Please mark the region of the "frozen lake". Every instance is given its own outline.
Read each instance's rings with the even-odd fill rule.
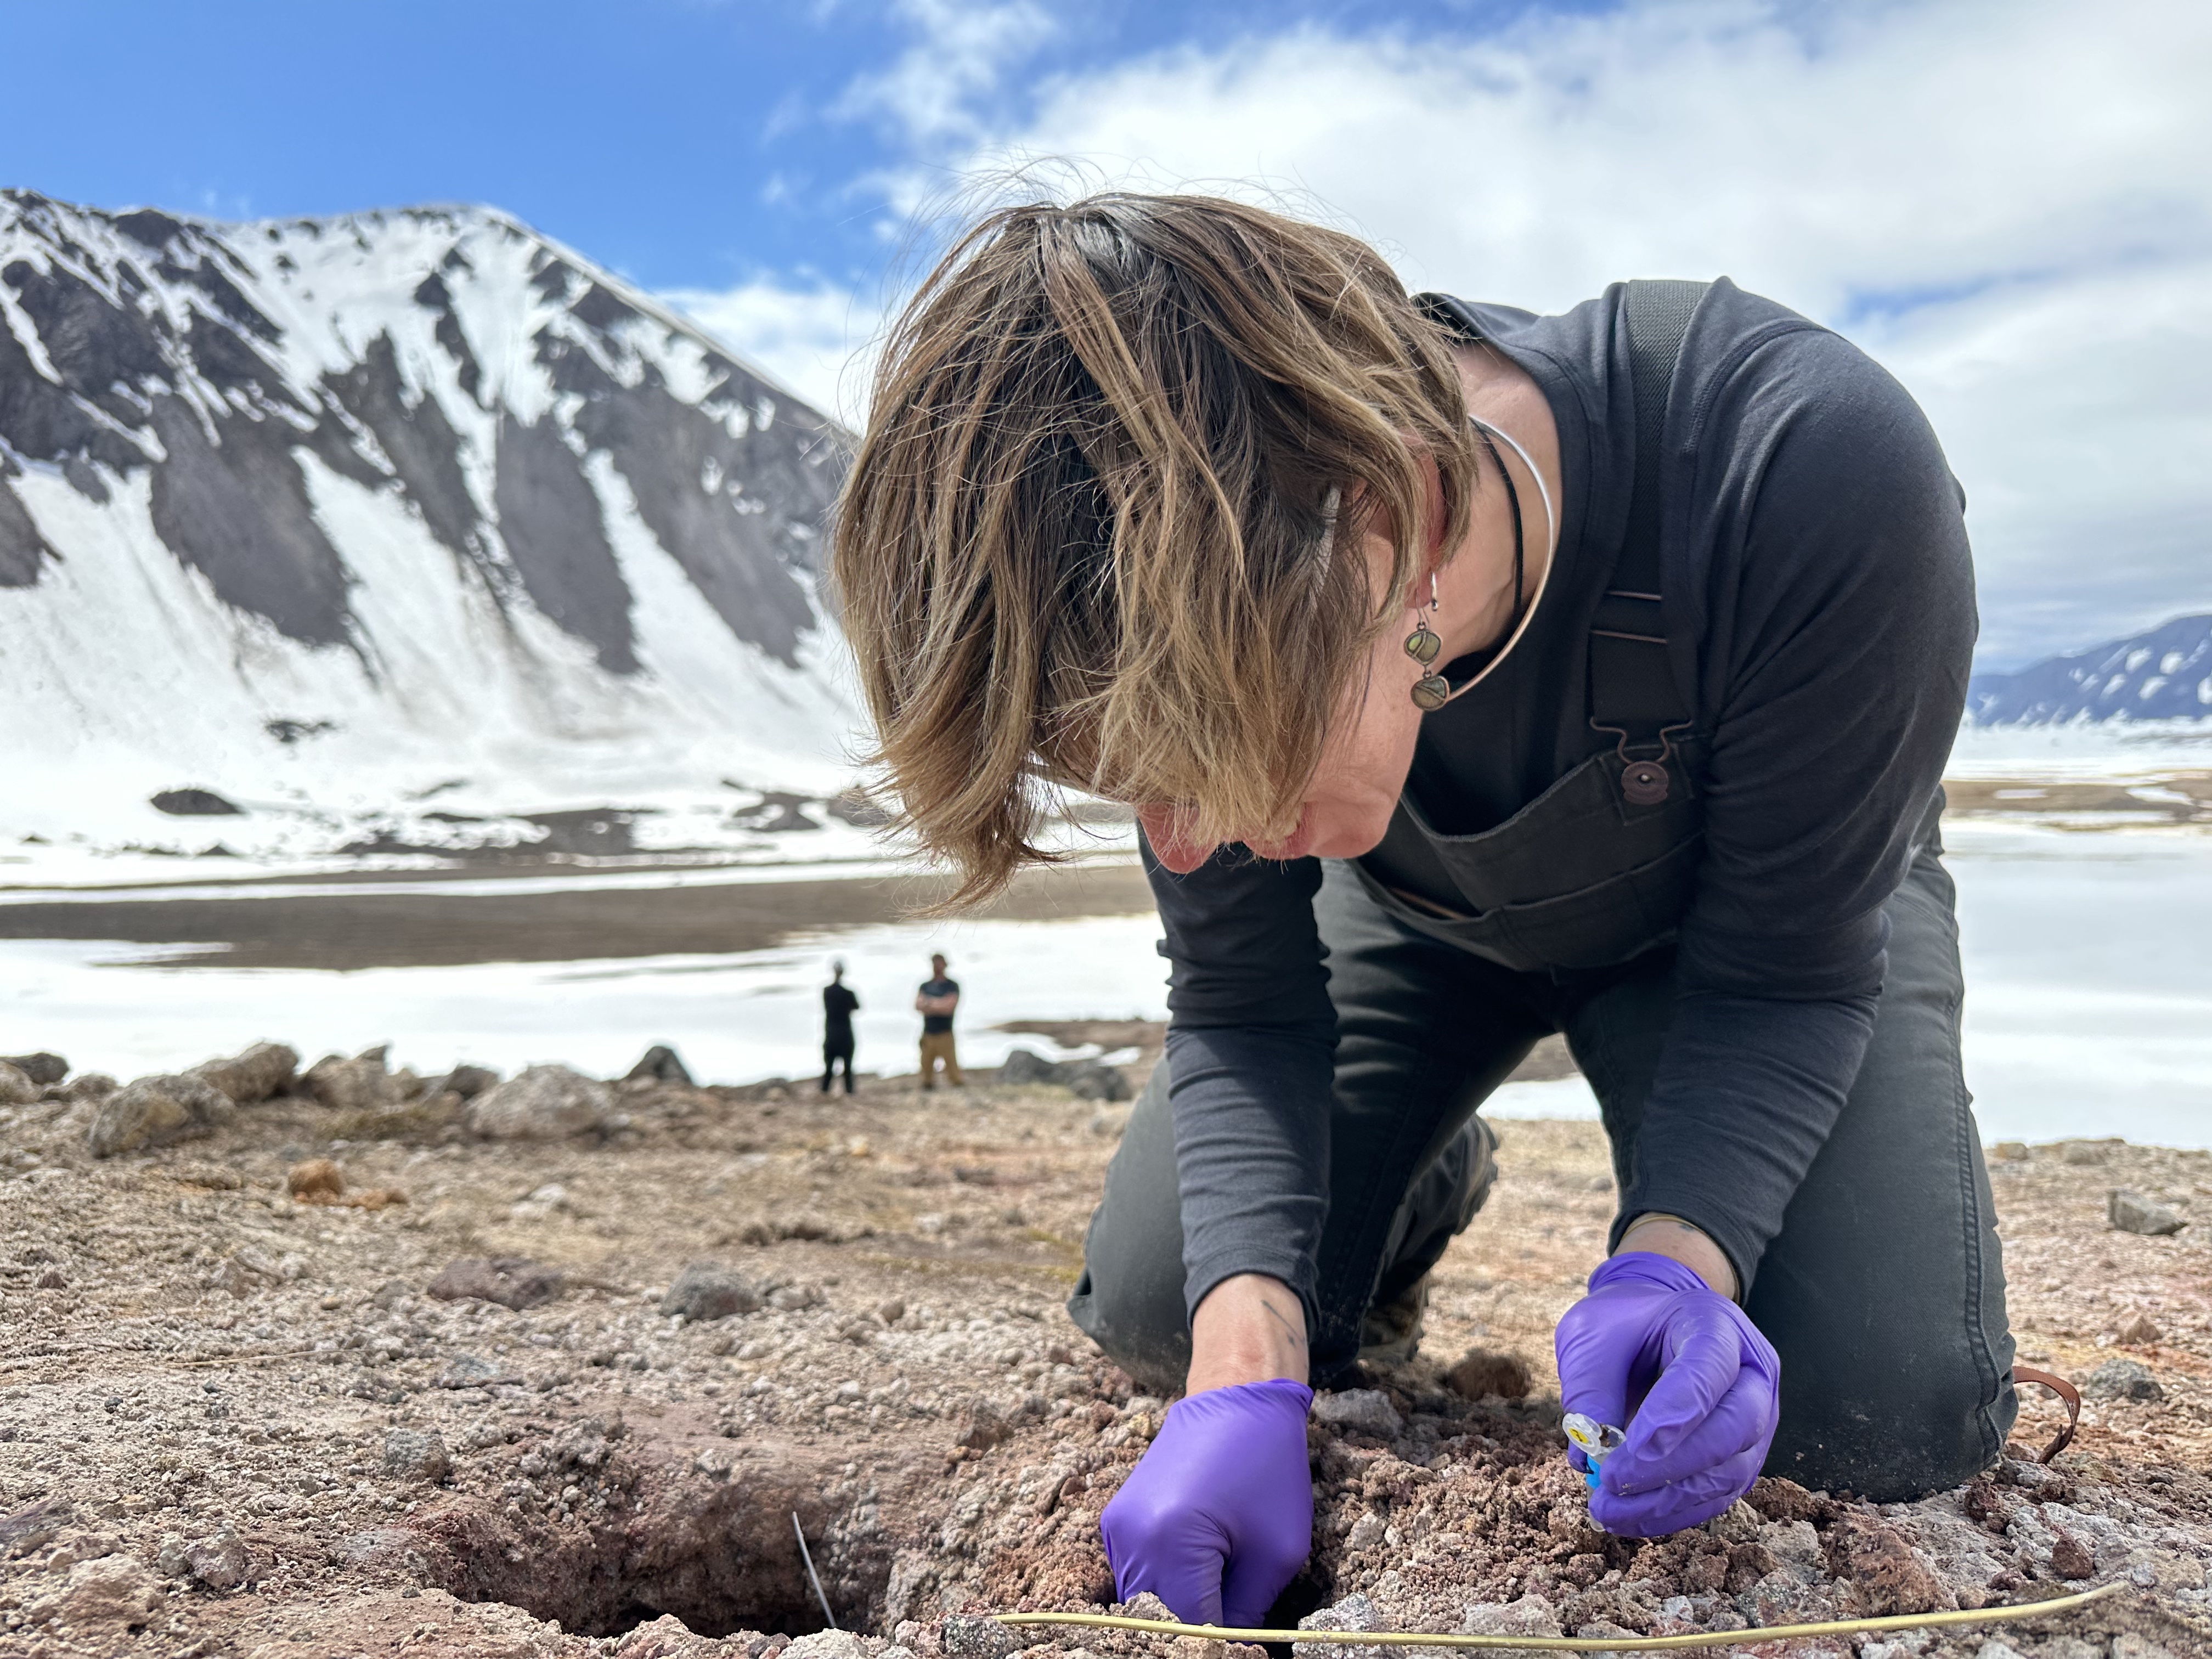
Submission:
[[[1150,915],[1096,914],[1056,919],[883,922],[802,932],[769,949],[350,969],[142,965],[164,948],[94,939],[0,940],[0,1053],[42,1047],[118,1075],[176,1067],[265,1036],[292,1042],[307,1057],[390,1042],[394,1062],[429,1071],[465,1058],[507,1070],[535,1060],[563,1060],[599,1073],[620,1073],[651,1042],[672,1043],[702,1079],[726,1081],[808,1074],[817,1066],[818,990],[836,957],[863,1002],[857,1026],[862,1069],[910,1071],[916,1022],[910,1002],[933,951],[947,954],[963,988],[963,1058],[990,1066],[1014,1044],[1048,1044],[988,1029],[1004,1019],[1164,1018],[1165,972]],[[1959,889],[1967,975],[1966,1069],[1987,1139],[2106,1135],[2177,1146],[2212,1146],[2212,836],[2196,829],[2118,829],[2084,832],[1972,818],[1945,825]],[[1579,1079],[1510,1085],[1492,1105],[1499,1116],[1595,1115],[1595,1103]],[[526,884],[542,893],[608,884],[608,877],[543,875]],[[486,880],[449,888],[454,896],[526,885]]]

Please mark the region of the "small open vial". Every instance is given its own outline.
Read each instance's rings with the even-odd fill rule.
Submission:
[[[1584,1478],[1587,1485],[1594,1490],[1599,1486],[1601,1462],[1625,1443],[1626,1436],[1623,1429],[1601,1423],[1580,1413],[1569,1413],[1564,1417],[1562,1427],[1569,1441],[1584,1454],[1588,1465]]]

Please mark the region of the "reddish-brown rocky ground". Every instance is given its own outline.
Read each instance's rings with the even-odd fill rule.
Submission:
[[[1059,1310],[1121,1113],[1048,1088],[939,1093],[871,1079],[860,1097],[638,1085],[623,1094],[627,1127],[555,1144],[467,1142],[432,1109],[366,1119],[288,1096],[250,1108],[214,1137],[101,1162],[84,1152],[85,1107],[58,1100],[0,1110],[0,1655],[757,1656],[796,1636],[791,1659],[1001,1658],[1026,1640],[972,1615],[1018,1606],[1079,1607],[1111,1598],[1095,1521],[1164,1409],[1095,1357]],[[1860,1644],[1862,1654],[2136,1659],[2211,1653],[2212,1244],[2198,1225],[2160,1239],[2110,1231],[2105,1196],[2120,1186],[2201,1214],[2212,1191],[2212,1158],[2095,1142],[1995,1163],[2023,1358],[2081,1378],[2117,1356],[2146,1365],[2162,1398],[2093,1402],[2076,1445],[2048,1469],[2016,1457],[1971,1489],[1879,1510],[1771,1483],[1712,1528],[1650,1545],[1595,1533],[1561,1453],[1548,1332],[1600,1250],[1612,1192],[1595,1125],[1508,1122],[1497,1195],[1437,1274],[1425,1358],[1328,1402],[1311,1434],[1320,1514],[1314,1563],[1282,1613],[1335,1627],[1629,1634],[2033,1599],[2118,1578],[2130,1593],[2072,1619]],[[525,1257],[562,1271],[561,1294],[523,1310],[426,1291],[462,1257]],[[702,1258],[734,1270],[764,1299],[757,1310],[690,1322],[659,1311],[678,1271]],[[336,1159],[351,1188],[397,1188],[408,1201],[375,1212],[295,1203],[285,1172],[316,1156]],[[1527,1398],[1462,1397],[1444,1369],[1471,1348],[1526,1362]],[[1037,1654],[1155,1654],[1154,1638],[1072,1632]],[[824,1632],[792,1536],[795,1512],[839,1620],[865,1638]],[[2058,1413],[2036,1403],[2019,1434],[2039,1445]]]

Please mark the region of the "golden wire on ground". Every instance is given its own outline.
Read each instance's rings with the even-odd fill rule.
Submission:
[[[1686,1650],[1826,1636],[1931,1627],[2009,1622],[2069,1611],[2128,1589],[2125,1583],[2112,1583],[2087,1590],[2038,1602],[1741,1630],[1659,1636],[1555,1637],[1374,1632],[1240,1629],[1114,1615],[1063,1613],[1002,1613],[994,1616],[1008,1625],[1067,1625],[1247,1643],[1283,1643],[1350,1645],[1433,1646],[1485,1650],[1510,1649],[1585,1652]]]

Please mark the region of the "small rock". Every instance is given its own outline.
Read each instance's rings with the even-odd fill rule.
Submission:
[[[1377,1389],[1352,1389],[1316,1395],[1312,1407],[1313,1418],[1340,1429],[1347,1429],[1387,1440],[1396,1438],[1404,1430],[1404,1422],[1387,1395]]]
[[[70,1568],[64,1589],[31,1604],[26,1610],[33,1623],[52,1623],[75,1626],[80,1634],[103,1628],[139,1629],[151,1622],[155,1607],[165,1599],[163,1589],[150,1571],[130,1555],[116,1554],[77,1562]]]
[[[386,1474],[434,1484],[442,1481],[450,1471],[450,1458],[443,1440],[438,1432],[396,1428],[386,1431],[381,1451],[381,1471]]]
[[[2025,1659],[2020,1650],[2001,1638],[1992,1638],[1983,1642],[1976,1651],[1975,1659]]]
[[[170,1177],[180,1183],[219,1191],[240,1191],[245,1184],[242,1172],[229,1166],[198,1161],[185,1161],[169,1170]]]
[[[40,1098],[41,1086],[12,1062],[0,1060],[0,1106],[29,1105]]]
[[[173,1534],[162,1540],[157,1561],[158,1570],[169,1577],[184,1578],[209,1589],[225,1591],[239,1588],[252,1577],[253,1562],[248,1550],[232,1529],[225,1526],[211,1536],[190,1544]]]
[[[242,809],[214,791],[197,787],[186,787],[157,792],[148,799],[156,811],[171,816],[242,816]]]
[[[1888,1522],[1851,1512],[1832,1526],[1824,1542],[1827,1565],[1837,1578],[1849,1584],[1861,1610],[1873,1617],[1955,1609],[1958,1598],[1929,1559]]]
[[[1808,1521],[1817,1527],[1826,1523],[1835,1514],[1834,1502],[1824,1492],[1812,1492],[1796,1483],[1782,1477],[1763,1477],[1756,1480],[1742,1501],[1771,1522]]]
[[[845,1630],[831,1629],[811,1632],[794,1638],[782,1650],[791,1659],[863,1659],[864,1651],[857,1634]]]
[[[100,1158],[204,1135],[234,1120],[236,1108],[229,1097],[204,1080],[189,1075],[158,1075],[142,1078],[107,1096],[98,1106],[88,1133],[88,1146],[93,1156]]]
[[[613,1094],[607,1085],[560,1064],[532,1066],[513,1079],[483,1092],[468,1103],[463,1121],[470,1132],[483,1139],[556,1139],[605,1128],[613,1111]]]
[[[763,1304],[758,1291],[743,1277],[710,1261],[693,1261],[682,1271],[659,1301],[659,1312],[665,1316],[680,1315],[693,1321],[718,1320],[757,1310]]]
[[[2028,1161],[2032,1156],[2031,1149],[2026,1143],[2016,1141],[1999,1142],[1990,1150],[1995,1161],[2010,1163]]]
[[[1526,1636],[1558,1638],[1564,1633],[1555,1607],[1541,1595],[1530,1593],[1510,1603],[1474,1604],[1465,1607],[1455,1633],[1463,1634]]]
[[[2177,1659],[2172,1649],[2154,1643],[2136,1632],[2126,1632],[2114,1636],[2111,1649],[2111,1659]]]
[[[2051,1553],[2051,1569],[2055,1577],[2063,1580],[2077,1581],[2087,1578],[2095,1571],[2095,1559],[2091,1551],[2070,1533],[2058,1529]]]
[[[480,1356],[468,1353],[459,1353],[453,1356],[437,1379],[437,1386],[450,1389],[475,1388],[509,1380],[499,1366]]]
[[[976,1451],[988,1450],[1011,1438],[1017,1428],[992,1401],[978,1400],[969,1402],[961,1410],[955,1443]]]
[[[994,1618],[954,1614],[943,1620],[939,1638],[940,1652],[949,1659],[1004,1659],[1024,1646],[1028,1639]]]
[[[428,1296],[443,1300],[473,1299],[498,1304],[520,1311],[555,1300],[562,1295],[566,1285],[560,1270],[525,1258],[502,1257],[495,1258],[459,1258],[448,1264],[426,1289]]]
[[[2081,1391],[2085,1398],[2099,1400],[2126,1400],[2152,1404],[2164,1400],[2164,1390],[2148,1367],[2132,1359],[2113,1358],[2097,1367],[2083,1382]]]
[[[44,1290],[61,1290],[68,1288],[68,1279],[58,1268],[47,1267],[38,1274],[33,1281],[34,1288]]]
[[[1470,1350],[1446,1372],[1445,1382],[1453,1391],[1468,1399],[1479,1400],[1492,1395],[1510,1400],[1525,1399],[1533,1387],[1533,1377],[1528,1364],[1517,1355],[1478,1348]]]
[[[40,1051],[25,1054],[0,1057],[0,1062],[13,1066],[35,1085],[44,1087],[61,1084],[68,1075],[70,1067],[64,1057],[49,1052]]]
[[[304,1202],[315,1202],[336,1198],[344,1191],[344,1181],[339,1167],[331,1160],[325,1158],[298,1163],[288,1171],[287,1181],[288,1190],[295,1200]]]
[[[2115,1335],[2119,1342],[2131,1346],[2144,1346],[2157,1342],[2163,1334],[2161,1328],[2146,1314],[2138,1312],[2120,1326]]]
[[[1725,1542],[1733,1544],[1755,1542],[1759,1538],[1763,1519],[1759,1511],[1740,1498],[1726,1511],[1705,1523],[1705,1530]]]
[[[1370,1632],[1379,1628],[1381,1618],[1370,1595],[1356,1592],[1298,1620],[1298,1630],[1335,1632]],[[1380,1645],[1364,1645],[1310,1644],[1292,1647],[1297,1659],[1384,1659],[1397,1650]]]
[[[73,1504],[65,1498],[50,1497],[0,1519],[0,1560],[25,1554],[48,1543],[76,1518]]]
[[[350,1059],[335,1055],[325,1056],[308,1069],[301,1080],[305,1091],[321,1104],[334,1110],[353,1113],[386,1112],[400,1103],[403,1089],[386,1067],[387,1048],[380,1045]]]
[[[2189,1224],[2177,1211],[2139,1194],[2125,1189],[2113,1188],[2108,1197],[2108,1221],[2112,1228],[2143,1236],[2154,1237],[2172,1236]]]
[[[2063,1143],[2059,1148],[2062,1162],[2067,1165],[2085,1167],[2101,1164],[2106,1161],[2113,1146],[2125,1143],[2118,1141],[2087,1141],[2075,1140]]]
[[[878,1304],[872,1310],[876,1317],[885,1326],[894,1326],[903,1317],[906,1310],[903,1302],[896,1298],[890,1298]]]
[[[647,1082],[692,1087],[694,1080],[673,1048],[665,1045],[654,1045],[648,1049],[622,1080],[626,1083]]]
[[[62,1086],[61,1097],[72,1103],[103,1100],[116,1092],[121,1085],[114,1078],[105,1073],[88,1073],[80,1075]]]
[[[258,1103],[287,1090],[294,1080],[299,1060],[298,1053],[286,1045],[259,1042],[234,1056],[211,1060],[192,1068],[189,1074],[204,1079],[240,1106]]]

